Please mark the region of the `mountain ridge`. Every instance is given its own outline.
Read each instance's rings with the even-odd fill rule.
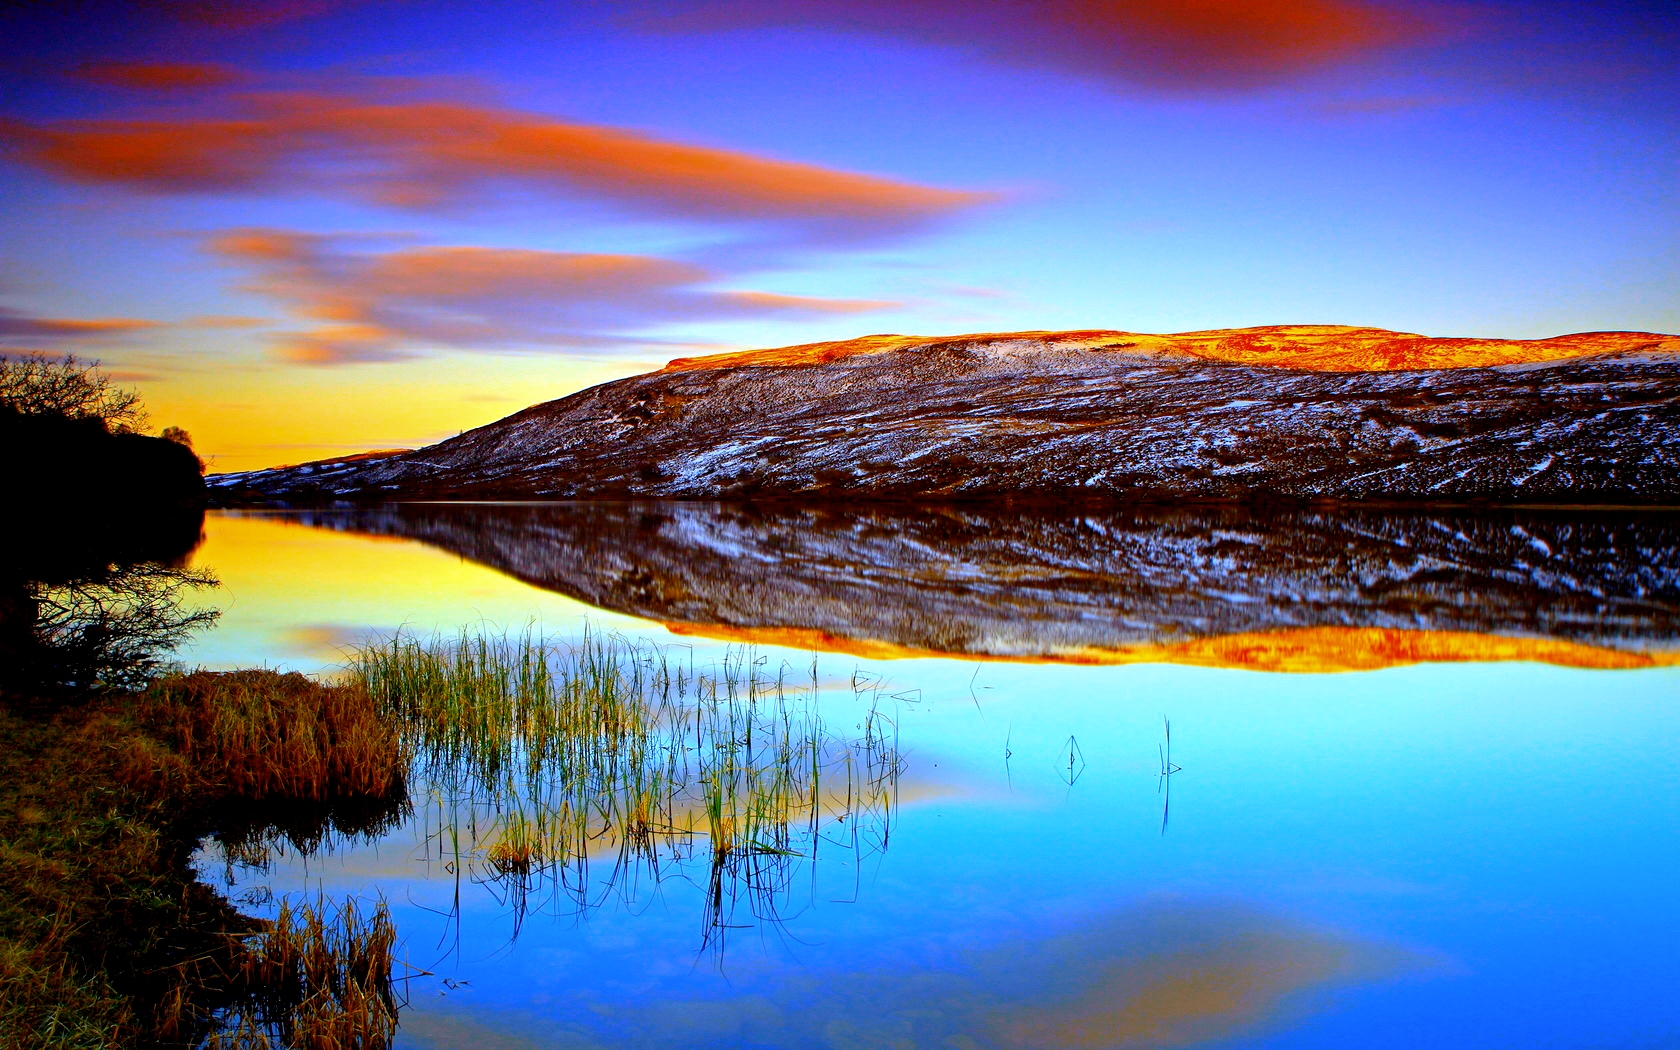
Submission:
[[[410,453],[219,476],[209,482],[222,502],[459,498],[896,499],[1078,498],[1164,501],[1351,500],[1680,504],[1680,337],[1638,332],[1584,333],[1545,340],[1442,339],[1350,326],[1275,326],[1161,336],[1090,330],[943,337],[883,336],[676,360],[659,371],[601,384]]]
[[[854,357],[945,343],[1044,343],[1139,356],[1170,357],[1324,371],[1391,371],[1529,364],[1608,354],[1663,350],[1680,353],[1680,337],[1633,331],[1586,332],[1529,340],[1466,337],[1433,337],[1378,328],[1336,325],[1274,325],[1243,328],[1157,334],[1110,330],[1037,330],[938,337],[879,334],[844,340],[672,359],[660,371],[671,372],[723,367],[806,367]]]

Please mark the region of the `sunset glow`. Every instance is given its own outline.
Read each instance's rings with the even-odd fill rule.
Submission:
[[[0,162],[6,197],[0,348],[95,357],[145,396],[159,425],[185,426],[219,471],[429,443],[594,383],[708,355],[853,340],[867,332],[1074,331],[1151,346],[1154,331],[1193,356],[1329,370],[1515,363],[1598,352],[1603,340],[1531,343],[1572,333],[1680,331],[1674,295],[1675,28],[1671,11],[1639,3],[1501,5],[1410,0],[1052,0],[1031,4],[629,1],[602,5],[274,2],[27,5],[0,17],[6,55]],[[1197,332],[1273,325],[1378,326],[1353,352],[1258,333],[1251,346],[1197,341]],[[1402,333],[1495,340],[1424,343]]]

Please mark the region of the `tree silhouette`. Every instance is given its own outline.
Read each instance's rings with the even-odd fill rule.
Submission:
[[[15,356],[0,354],[0,404],[24,416],[43,416],[74,420],[99,420],[111,433],[141,433],[149,423],[138,392],[117,386],[100,370],[97,362],[85,362],[70,354],[61,359],[38,354]]]

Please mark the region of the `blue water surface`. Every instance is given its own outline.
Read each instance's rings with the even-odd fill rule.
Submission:
[[[1680,669],[1590,670],[1528,662],[1418,664],[1357,673],[1287,674],[1164,664],[1081,666],[933,658],[871,661],[822,653],[822,712],[836,726],[861,717],[857,673],[896,723],[905,767],[886,845],[834,849],[802,864],[776,918],[741,906],[720,947],[703,937],[704,866],[611,889],[611,871],[592,872],[593,907],[541,896],[520,910],[437,855],[419,817],[373,843],[341,843],[316,856],[278,855],[268,870],[234,869],[234,893],[360,895],[387,900],[414,968],[398,1042],[404,1047],[943,1047],[1461,1048],[1680,1047]],[[265,663],[321,673],[336,661],[328,640],[305,644],[322,623],[449,630],[464,622],[540,623],[554,633],[611,629],[719,659],[725,645],[674,636],[657,624],[599,611],[411,542],[296,530],[297,558],[244,559],[260,523],[216,518],[197,561],[223,571],[229,611],[194,657],[210,665]],[[810,652],[762,647],[760,656],[808,670]],[[392,586],[429,560],[435,585]],[[1161,775],[1167,718],[1177,772]],[[223,865],[206,853],[204,873],[219,880]]]

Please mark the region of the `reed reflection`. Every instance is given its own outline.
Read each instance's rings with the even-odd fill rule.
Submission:
[[[581,914],[610,900],[632,902],[645,884],[682,876],[705,886],[698,945],[721,957],[727,932],[745,923],[778,923],[795,892],[797,874],[815,867],[819,852],[843,855],[851,865],[887,847],[904,763],[879,685],[858,679],[846,710],[847,730],[830,727],[816,701],[822,683],[814,660],[804,680],[747,650],[731,650],[717,667],[696,666],[692,654],[609,636],[586,636],[578,643],[553,643],[530,634],[515,638],[462,633],[458,638],[423,641],[403,634],[357,650],[348,668],[349,688],[369,698],[401,739],[422,850],[413,863],[433,862],[457,882],[483,885],[514,913],[514,936],[530,910]],[[223,860],[238,865],[244,856],[224,847]]]
[[[1160,661],[1277,671],[1364,670],[1426,661],[1531,660],[1588,668],[1631,668],[1673,663],[1680,655],[1680,523],[1659,513],[1555,510],[1340,510],[1209,508],[1079,510],[978,506],[798,506],[669,503],[423,504],[300,513],[299,521],[318,527],[413,538],[604,609],[664,623],[678,633],[732,641],[851,653],[871,659],[927,655],[1088,663]]]

